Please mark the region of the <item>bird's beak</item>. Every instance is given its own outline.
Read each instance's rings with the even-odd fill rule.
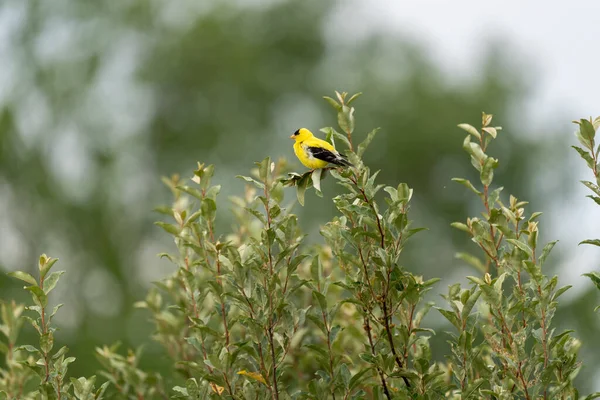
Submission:
[[[294,139],[294,135],[292,135],[291,134],[290,139]]]

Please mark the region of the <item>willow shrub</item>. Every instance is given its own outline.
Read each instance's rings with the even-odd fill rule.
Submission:
[[[576,131],[576,136],[583,148],[576,146],[572,146],[581,156],[593,174],[594,182],[585,180],[581,182],[594,194],[587,196],[600,206],[600,143],[597,148],[595,138],[597,130],[600,126],[600,116],[594,119],[590,118],[589,120],[583,119],[573,122],[578,125],[578,131]],[[595,271],[590,273],[584,274],[590,278],[600,291],[600,273]],[[588,244],[600,247],[600,239],[586,239],[579,244]],[[596,309],[597,311],[600,307],[599,305]]]
[[[265,159],[257,164],[251,175],[238,177],[247,183],[243,196],[231,197],[227,207],[219,197],[220,186],[212,184],[214,166],[199,164],[189,182],[176,177],[164,180],[174,195],[173,205],[158,209],[167,219],[156,224],[173,237],[176,250],[160,254],[176,265],[176,272],[157,283],[136,306],[148,310],[155,327],[153,338],[162,345],[182,380],[180,385],[167,389],[160,376],[138,368],[139,352],[120,353],[115,345],[96,349],[105,383],[96,389],[94,378],[67,379],[67,367],[75,358],[66,357],[66,347],[53,352],[52,312],[46,310],[47,298],[61,273],[48,273],[55,260],[41,256],[39,280],[21,271],[11,274],[27,283],[33,304],[26,306],[3,302],[0,350],[6,355],[6,368],[0,371],[0,398],[49,399],[101,399],[106,391],[108,398],[255,399],[438,399],[581,398],[572,383],[581,366],[576,357],[580,344],[569,331],[557,332],[551,323],[560,297],[569,287],[559,287],[557,277],[546,276],[542,268],[555,242],[538,245],[538,212],[526,212],[527,202],[502,194],[502,188],[493,184],[498,161],[487,153],[502,128],[491,126],[492,116],[484,113],[480,129],[464,123],[458,126],[468,133],[462,144],[479,176],[478,182],[454,178],[481,200],[481,215],[452,224],[473,239],[474,246],[457,256],[474,267],[467,288],[452,284],[437,307],[423,298],[440,279],[415,275],[402,259],[403,250],[423,228],[413,227],[409,214],[413,191],[404,182],[391,187],[377,183],[377,175],[361,159],[377,131],[370,132],[355,146],[353,101],[358,97],[336,92],[336,99],[325,97],[335,110],[340,132],[332,127],[322,129],[328,139],[347,154],[354,168],[331,168],[298,174],[289,171],[285,162]],[[307,246],[291,207],[296,200],[302,205],[308,189],[321,196],[321,181],[327,174],[345,189],[333,199],[339,215],[321,226],[322,244]],[[433,355],[428,341],[435,332],[422,323],[427,312],[437,312],[451,323],[453,331],[445,333],[451,346],[449,355]],[[594,151],[594,137],[598,122],[581,121],[578,137],[588,151],[577,148],[598,179],[598,150]],[[18,345],[18,333],[24,321],[34,326],[40,337],[39,345]],[[216,232],[217,213],[229,207],[236,221],[230,232]],[[285,186],[295,187],[296,199],[284,201]],[[591,197],[600,204],[600,192],[596,183],[584,183],[597,195]],[[599,284],[598,274],[589,274]]]

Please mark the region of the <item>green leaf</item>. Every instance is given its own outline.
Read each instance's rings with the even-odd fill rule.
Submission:
[[[191,378],[186,381],[186,387],[188,395],[192,397],[193,398],[198,398],[199,394],[199,387],[197,382],[195,378]]]
[[[188,393],[186,388],[179,386],[174,386],[172,390],[175,392],[179,393],[187,398],[188,398]],[[177,396],[173,398],[181,398],[181,396]]]
[[[341,111],[341,106],[337,101],[332,98],[327,96],[323,96],[323,97],[337,112]]]
[[[372,141],[376,134],[379,130],[381,128],[377,128],[368,133],[368,134],[364,141],[359,144],[357,148],[357,154],[359,157],[363,157],[362,156]]]
[[[96,377],[92,376],[89,380],[84,377],[81,377],[77,379],[73,378],[70,378],[72,385],[73,383],[74,393],[78,400],[91,400],[91,393],[93,389]]]
[[[56,285],[61,275],[63,275],[65,271],[57,271],[52,273],[44,280],[43,285],[43,289],[46,294],[48,294]]]
[[[7,274],[7,275],[21,280],[34,286],[37,286],[38,284],[34,277],[28,273],[21,271],[14,271]]]
[[[550,253],[551,251],[558,241],[552,241],[545,245],[540,256],[538,260],[540,266],[543,265],[546,259]]]
[[[196,198],[201,200],[203,198],[202,193],[198,190],[194,188],[187,186],[181,185],[183,186],[178,186],[175,188],[186,193]]]
[[[457,315],[452,311],[443,309],[436,307],[437,310],[454,326],[458,329],[460,330],[461,328],[461,324],[459,320]]]
[[[309,344],[305,346],[305,347],[315,351],[316,352],[321,356],[324,358],[326,358],[328,357],[327,353],[324,348],[315,344]],[[321,323],[322,325],[322,321],[320,321]]]
[[[527,254],[528,257],[531,258],[533,253],[532,250],[527,244],[516,239],[506,239],[506,241],[512,244]]]
[[[600,392],[595,392],[583,398],[582,400],[590,400],[598,398],[600,398]]]
[[[599,246],[600,248],[600,239],[587,239],[589,240],[585,240],[579,243],[579,245],[584,244],[590,244],[595,246]]]
[[[172,217],[173,217],[173,209],[169,207],[164,206],[160,206],[153,209],[153,211],[158,212],[158,213]]]
[[[358,92],[350,97],[350,99],[346,101],[346,104],[349,105],[355,100],[362,95],[362,92]]]
[[[373,371],[371,367],[368,367],[363,369],[351,377],[349,384],[349,387],[351,391],[361,384],[361,382],[371,377],[372,371]]]
[[[338,132],[334,129],[330,127],[328,127],[320,130],[321,132],[326,133],[327,137],[335,148],[335,144],[334,139],[342,141],[346,146],[347,148],[351,148],[350,143],[346,135],[342,134]]]
[[[495,139],[497,136],[497,131],[502,129],[499,127],[485,127],[481,130],[487,133]]]
[[[338,124],[343,131],[347,133],[352,133],[354,130],[354,108],[343,105],[341,111],[338,112]]]
[[[67,346],[63,346],[51,357],[54,361],[55,360],[66,354],[68,352],[68,348]]]
[[[476,284],[480,286],[483,286],[488,285],[482,279],[477,277],[471,276],[467,276],[467,279]]]
[[[470,142],[470,136],[467,136],[463,143],[463,148],[472,158],[472,162],[474,167],[479,171],[481,171],[483,165],[488,157],[482,150],[480,145],[476,143]]]
[[[463,185],[468,188],[473,192],[478,195],[480,195],[483,193],[481,192],[473,186],[473,185],[469,180],[461,178],[452,178],[452,181],[457,182]]]
[[[262,182],[266,182],[268,179],[272,168],[271,161],[270,157],[267,157],[264,159],[259,163],[254,163],[258,166],[259,172],[259,178],[260,178]]]
[[[584,185],[594,192],[595,194],[600,196],[600,187],[597,185],[591,182],[587,181],[581,181]]]
[[[470,233],[470,231],[467,225],[463,223],[459,222],[454,222],[450,224],[453,227],[460,230]]]
[[[485,301],[491,305],[489,306],[495,305],[499,306],[500,305],[501,297],[498,292],[498,291],[493,288],[492,286],[486,285],[481,285],[480,287],[484,296]]]
[[[159,221],[157,222],[155,222],[155,224],[165,230],[166,232],[176,236],[179,235],[179,229],[177,226],[163,222]]]
[[[345,388],[349,388],[349,384],[351,379],[351,374],[348,366],[344,363],[343,362],[339,368],[339,375],[341,375],[342,381],[344,385]]]
[[[216,214],[216,212],[217,208],[216,203],[213,199],[209,198],[204,198],[201,203],[201,210],[204,217],[209,221],[214,221]]]
[[[481,135],[478,130],[469,124],[463,123],[461,124],[459,124],[458,127],[462,129],[479,140],[481,140]]]
[[[320,309],[323,311],[326,311],[327,309],[327,301],[324,295],[321,293],[315,290],[313,290],[312,294],[314,298],[318,301]]]
[[[477,379],[476,381],[472,382],[461,396],[461,399],[468,399],[472,396],[475,395],[476,390],[487,381],[484,379]]]
[[[579,147],[575,146],[570,146],[574,149],[575,149],[586,162],[589,168],[592,169],[594,168],[594,161],[590,153],[587,151]]]
[[[16,348],[15,350],[24,350],[31,353],[39,354],[40,352],[38,349],[33,346],[29,345],[24,345]]]
[[[257,210],[252,208],[246,207],[243,208],[247,211],[247,212],[251,214],[255,217],[265,225],[266,225],[266,218],[264,214]]]
[[[463,308],[461,312],[461,317],[463,321],[467,319],[481,294],[481,291],[476,291],[469,296],[468,300],[464,304]]]
[[[330,335],[329,339],[331,343],[334,343],[339,333],[342,329],[343,328],[339,325],[334,325],[330,330]]]
[[[586,273],[582,275],[585,276],[591,279],[594,284],[597,288],[599,291],[600,289],[600,273],[593,271],[595,272]]]
[[[265,185],[263,183],[256,180],[250,177],[239,175],[235,177],[242,179],[247,182],[249,183],[253,183],[253,184],[261,189],[265,189]]]
[[[47,297],[43,290],[37,286],[30,286],[25,288],[32,293],[32,295],[33,299],[36,304],[44,309],[47,305]]]
[[[58,304],[54,307],[52,312],[51,313],[49,318],[52,318],[57,312],[57,311],[65,304],[62,303]]]
[[[592,199],[596,204],[600,205],[600,197],[591,195],[587,195],[589,196],[585,196]]]
[[[312,174],[308,173],[303,175],[303,176],[300,180],[297,185],[297,198],[300,205],[304,206],[305,194],[306,191],[311,181],[311,175]]]
[[[376,356],[375,356],[370,353],[360,353],[359,356],[359,358],[366,362],[370,364],[376,365],[377,364],[377,360]]]
[[[565,292],[572,287],[572,285],[569,285],[562,287],[555,292],[552,297],[552,301],[554,301],[561,295]]]
[[[593,145],[596,132],[596,131],[593,125],[589,120],[585,119],[581,119],[580,122],[580,129],[581,135]]]
[[[50,331],[45,334],[43,334],[40,338],[40,348],[43,352],[47,354],[48,353],[52,350],[54,342],[52,331]]]
[[[408,203],[411,199],[413,194],[413,189],[408,186],[408,184],[404,183],[400,183],[397,188],[398,200],[402,202]]]
[[[45,279],[44,278],[48,272],[52,267],[58,260],[57,258],[47,257],[44,253],[41,257],[40,255],[39,263],[39,267],[40,275],[41,279]]]
[[[321,181],[321,177],[323,170],[321,169],[316,169],[312,172],[311,176],[312,184],[315,189],[317,193],[317,194],[322,195],[321,192],[321,184],[320,186]]]
[[[485,160],[480,172],[480,178],[483,185],[488,186],[492,183],[493,177],[493,171],[498,165],[498,160],[488,156]]]
[[[535,220],[537,218],[543,214],[542,212],[533,212],[530,217],[528,221],[531,222]]]
[[[111,382],[110,381],[106,381],[106,382],[102,384],[95,394],[94,399],[100,400],[104,398],[103,397],[104,394]]]
[[[25,315],[21,317],[30,323],[36,330],[41,336],[42,332],[42,331],[37,320],[34,319],[28,316]],[[38,306],[31,306],[26,309],[32,310],[38,312],[38,314],[41,312],[41,308]]]

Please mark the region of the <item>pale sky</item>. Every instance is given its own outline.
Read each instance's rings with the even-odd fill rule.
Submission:
[[[600,29],[600,2],[594,0],[546,1],[490,0],[486,1],[474,0],[451,1],[447,0],[426,0],[410,1],[376,0],[368,1],[353,0],[340,3],[340,11],[334,19],[335,30],[347,29],[350,34],[372,31],[396,32],[405,36],[414,37],[426,44],[433,58],[449,72],[461,76],[471,73],[470,65],[477,65],[485,45],[490,38],[501,38],[515,48],[515,57],[522,57],[525,63],[534,62],[537,85],[531,104],[535,104],[535,110],[530,118],[556,116],[556,110],[571,119],[586,115],[596,115],[599,111],[597,95],[599,87],[598,76]]]

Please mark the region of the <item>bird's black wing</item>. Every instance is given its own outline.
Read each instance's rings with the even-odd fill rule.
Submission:
[[[316,147],[312,146],[307,148],[308,152],[314,157],[332,164],[343,166],[351,166],[352,164],[346,160],[343,156],[336,152],[335,153],[331,151],[321,147]]]

